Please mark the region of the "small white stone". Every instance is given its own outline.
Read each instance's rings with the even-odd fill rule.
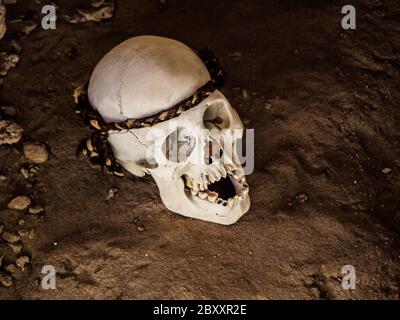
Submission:
[[[41,164],[47,161],[48,159],[48,152],[45,146],[40,144],[29,143],[25,143],[23,147],[24,154],[26,159],[36,164]]]
[[[30,197],[26,196],[19,196],[10,201],[9,205],[8,203],[8,208],[14,210],[24,210],[28,208],[31,204],[31,200]]]
[[[382,173],[387,174],[391,172],[393,170],[389,168],[384,168],[382,171]]]

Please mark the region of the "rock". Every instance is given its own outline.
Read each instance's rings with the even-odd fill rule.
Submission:
[[[106,197],[107,202],[109,200],[110,200],[115,197],[115,195],[118,191],[118,189],[116,188],[111,188],[108,192],[107,196]]]
[[[16,54],[8,54],[4,52],[1,52],[0,55],[0,76],[6,76],[8,73],[10,69],[15,67],[19,61],[20,57]]]
[[[23,246],[20,244],[15,244],[11,243],[10,246],[10,247],[13,251],[15,254],[19,254],[22,250]]]
[[[0,182],[4,182],[8,180],[7,176],[3,175],[0,174]]]
[[[21,31],[26,35],[28,35],[36,29],[38,25],[37,24],[35,21],[31,20],[29,21],[27,21],[25,25]]]
[[[10,201],[9,205],[8,203],[8,208],[14,210],[24,210],[28,208],[31,204],[31,200],[30,197],[26,196],[19,196]]]
[[[13,274],[17,272],[17,266],[16,268],[15,264],[9,264],[9,265],[5,267],[5,271],[6,271],[11,274]]]
[[[12,121],[8,120],[0,120],[0,146],[4,144],[14,144],[20,141],[22,137],[23,130],[19,125]]]
[[[19,241],[20,241],[20,236],[12,233],[6,232],[5,231],[2,235],[2,238],[9,243],[15,243]]]
[[[98,1],[92,1],[92,5],[93,8],[89,9],[78,9],[76,13],[72,15],[64,15],[64,19],[69,23],[73,24],[86,22],[90,21],[95,22],[99,22],[103,20],[112,18],[114,14],[115,6],[113,2],[109,1],[100,0]]]
[[[393,170],[390,168],[384,168],[382,171],[382,173],[387,174],[391,172]]]
[[[6,32],[6,20],[5,22],[6,14],[6,9],[4,5],[0,4],[0,41],[3,38]]]
[[[36,234],[36,233],[34,229],[31,229],[28,234],[28,239],[29,239],[31,240],[35,238]]]
[[[297,196],[297,200],[298,199],[300,203],[303,203],[307,201],[308,199],[307,195],[305,194],[300,194]]]
[[[4,272],[1,272],[0,270],[0,282],[3,286],[7,287],[11,287],[12,285],[12,277]]]
[[[23,167],[20,171],[22,176],[23,176],[25,180],[29,179],[30,178],[30,174],[29,174],[28,170],[27,170],[24,168]]]
[[[135,223],[136,229],[140,232],[141,232],[145,231],[145,227],[143,223],[142,223],[138,217],[135,217],[133,220],[134,225]]]
[[[21,237],[27,237],[29,235],[29,231],[25,229],[22,229],[18,231],[18,235]]]
[[[10,106],[2,106],[1,108],[0,106],[0,110],[3,115],[10,117],[15,117],[17,113],[14,107]]]
[[[30,207],[28,211],[29,211],[30,214],[35,214],[33,215],[39,214],[45,211],[45,209],[41,206],[33,206],[35,207]]]
[[[45,146],[40,144],[29,143],[25,143],[23,147],[24,154],[26,159],[36,164],[41,164],[47,161],[48,159],[48,152]]]
[[[22,269],[24,269],[25,265],[29,263],[30,261],[29,257],[27,256],[22,256],[16,259],[16,265]]]

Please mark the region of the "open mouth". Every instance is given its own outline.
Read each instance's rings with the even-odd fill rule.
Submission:
[[[228,172],[226,177],[222,177],[218,180],[212,183],[200,185],[193,183],[191,179],[186,176],[182,176],[185,186],[185,191],[203,200],[223,206],[232,208],[248,196],[249,188],[244,175],[240,176],[234,174],[234,172]]]

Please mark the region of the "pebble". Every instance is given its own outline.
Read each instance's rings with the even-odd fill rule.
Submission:
[[[23,147],[24,154],[26,159],[36,164],[40,164],[45,163],[48,159],[49,154],[45,146],[40,144],[29,143],[25,143]]]
[[[0,270],[0,282],[3,286],[7,287],[11,287],[12,285],[12,277],[4,272],[1,272]]]
[[[29,235],[29,231],[26,229],[22,229],[18,231],[18,235],[21,237],[27,237]]]
[[[19,125],[12,121],[8,120],[0,120],[0,146],[4,144],[8,144],[8,145],[17,143],[21,140],[22,136],[23,130]]]
[[[108,192],[107,197],[106,195],[106,200],[110,200],[115,197],[115,195],[118,191],[118,189],[116,188],[111,188]]]
[[[382,173],[387,174],[391,172],[393,170],[389,168],[384,168],[382,171]]]
[[[5,267],[5,271],[7,271],[9,273],[13,274],[17,272],[17,266],[16,268],[15,264],[9,264],[9,265]]]
[[[31,20],[32,21],[28,21],[25,25],[21,31],[26,35],[28,35],[36,29],[38,25],[37,24],[36,22]]]
[[[29,257],[27,256],[22,256],[16,259],[16,265],[22,269],[24,269],[25,265],[29,263],[30,261]]]
[[[8,203],[8,208],[14,210],[24,210],[28,208],[31,204],[31,200],[30,197],[26,196],[19,196],[10,201],[9,205]]]
[[[0,55],[0,76],[4,77],[5,76],[7,75],[10,69],[15,67],[19,61],[20,59],[18,55],[16,54],[8,54],[4,52],[1,52]]]
[[[0,39],[2,39],[6,32],[6,20],[5,22],[6,14],[6,9],[4,5],[0,4]]]
[[[30,207],[29,210],[28,210],[30,214],[39,214],[45,211],[45,209],[41,206],[36,206],[34,207]]]
[[[7,176],[3,175],[0,175],[0,182],[4,182],[8,180]]]
[[[5,232],[2,234],[2,238],[6,241],[10,243],[15,243],[19,241],[20,241],[20,236],[12,233],[6,232]]]
[[[3,115],[10,117],[15,117],[17,113],[15,108],[11,106],[2,106],[1,108],[0,106],[0,110]]]
[[[308,199],[307,195],[303,194],[298,195],[297,197],[301,204],[302,203],[303,203],[307,201]]]
[[[10,246],[13,251],[15,254],[19,254],[21,252],[22,248],[23,248],[21,244],[15,244],[11,243]]]
[[[31,229],[28,234],[28,239],[29,239],[31,240],[35,238],[36,234],[36,233],[34,229]]]

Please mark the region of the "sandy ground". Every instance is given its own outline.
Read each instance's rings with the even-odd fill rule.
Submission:
[[[7,7],[8,31],[0,46],[1,52],[15,51],[15,41],[21,46],[20,61],[4,78],[0,94],[0,106],[13,105],[17,111],[14,120],[24,128],[23,140],[17,145],[0,147],[0,170],[8,179],[0,184],[0,222],[8,232],[34,229],[36,235],[22,238],[23,249],[17,256],[9,253],[3,262],[3,268],[22,255],[30,256],[31,264],[13,274],[13,285],[8,288],[0,287],[0,299],[378,299],[400,299],[399,243],[400,221],[400,149],[399,145],[400,65],[400,4],[396,1],[352,0],[357,9],[357,30],[345,31],[341,28],[342,1],[246,1],[210,0],[196,1],[170,0],[165,11],[160,9],[157,1],[135,0],[118,0],[114,18],[106,21],[69,24],[60,17],[56,30],[37,29],[26,36],[20,32],[29,19],[40,21],[40,1],[22,1]],[[224,92],[244,120],[246,127],[255,129],[255,172],[248,177],[253,207],[237,224],[227,227],[181,217],[165,210],[152,179],[129,176],[121,179],[101,172],[75,156],[77,144],[90,133],[75,114],[72,96],[74,88],[88,79],[95,65],[106,52],[125,39],[142,34],[167,36],[181,41],[194,48],[210,47],[218,57],[227,74]],[[43,142],[50,151],[50,159],[39,167],[39,172],[26,180],[19,171],[28,163],[21,149],[24,142]],[[33,215],[7,209],[7,203],[17,195],[30,195],[35,203],[45,206],[45,214]],[[55,266],[58,273],[56,290],[44,290],[40,288],[41,267],[49,264]],[[345,264],[356,267],[357,290],[343,290],[341,286],[341,269]],[[71,13],[85,1],[59,1],[58,15]],[[105,201],[109,188],[116,188],[120,191],[109,201]],[[0,245],[7,251],[4,240]]]

